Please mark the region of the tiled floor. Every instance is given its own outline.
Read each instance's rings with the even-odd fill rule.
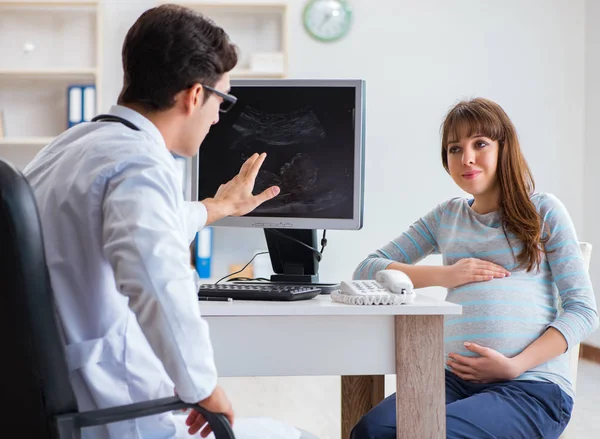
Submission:
[[[569,429],[568,439],[595,439],[600,438],[600,424],[597,420],[600,409],[600,365],[584,360],[580,360],[579,364],[574,412]]]

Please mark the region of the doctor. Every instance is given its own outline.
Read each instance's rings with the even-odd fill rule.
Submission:
[[[175,391],[181,399],[224,414],[234,423],[234,412],[223,390],[219,387],[207,322],[201,318],[193,275],[189,262],[189,245],[198,229],[224,216],[245,214],[280,193],[274,186],[257,195],[252,194],[255,178],[266,156],[257,154],[248,159],[235,178],[221,186],[214,197],[193,204],[183,200],[181,178],[173,154],[188,157],[195,155],[211,126],[219,121],[219,111],[226,111],[237,101],[229,92],[229,71],[237,64],[237,54],[224,31],[193,11],[171,4],[145,11],[127,33],[122,50],[124,84],[117,103],[107,114],[69,129],[40,151],[24,171],[34,191],[40,210],[50,277],[66,345],[67,360],[80,410],[102,408],[172,396]],[[199,431],[208,434],[204,421],[194,411],[180,427],[169,413],[82,430],[85,438],[161,438],[184,437]]]

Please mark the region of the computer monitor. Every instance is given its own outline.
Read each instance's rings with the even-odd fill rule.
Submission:
[[[254,191],[255,195],[274,184],[281,188],[280,194],[242,217],[228,217],[215,222],[213,226],[227,226],[263,228],[274,272],[270,281],[292,283],[318,283],[318,264],[321,259],[317,229],[356,230],[362,228],[363,214],[365,107],[365,80],[254,79],[256,80],[231,80],[231,94],[237,97],[237,102],[229,112],[220,114],[219,123],[213,126],[202,144],[198,155],[192,159],[192,200],[200,200],[214,196],[220,185],[232,179],[239,171],[243,162],[254,153],[267,152],[267,157],[257,177]]]

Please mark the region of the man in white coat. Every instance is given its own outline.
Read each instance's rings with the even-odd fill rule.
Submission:
[[[174,155],[193,157],[211,126],[219,121],[219,111],[225,111],[237,101],[229,92],[229,72],[237,63],[236,50],[223,30],[191,10],[169,4],[145,11],[130,29],[123,44],[124,85],[117,104],[107,114],[69,129],[40,151],[24,171],[34,191],[39,206],[49,271],[65,343],[71,378],[80,410],[103,408],[177,395],[183,400],[226,415],[234,425],[234,412],[224,392],[217,384],[217,375],[207,323],[201,318],[188,247],[198,229],[226,215],[244,215],[279,193],[277,186],[253,196],[254,181],[266,155],[254,155],[244,163],[238,176],[221,186],[214,197],[196,203],[184,202],[180,173]],[[171,438],[210,433],[203,418],[193,411],[181,429],[171,412],[83,430],[85,438]],[[272,421],[282,432],[275,437],[300,437],[297,429]]]

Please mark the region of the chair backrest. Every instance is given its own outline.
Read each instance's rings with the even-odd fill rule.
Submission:
[[[63,346],[55,313],[49,276],[45,256],[41,225],[33,191],[22,173],[8,162],[0,159],[0,334],[4,334],[3,350],[3,376],[0,394],[0,404],[2,411],[3,427],[13,424],[18,428],[19,437],[55,438],[51,421],[53,415],[70,412],[77,412],[77,404],[69,379]]]
[[[577,376],[578,362],[580,351],[580,344],[572,348],[569,355],[571,374],[571,379],[574,390],[576,386]],[[580,247],[583,256],[585,268],[589,271],[592,249],[592,244],[585,242],[580,242]]]
[[[570,348],[569,355],[569,359],[571,375],[571,380],[573,389],[575,392],[577,379],[578,363],[580,351],[580,346],[579,344]],[[592,249],[592,244],[585,242],[579,242],[580,247],[584,261],[585,268],[589,271]],[[571,423],[569,423],[558,439],[571,439],[572,437],[570,430],[571,428]]]

